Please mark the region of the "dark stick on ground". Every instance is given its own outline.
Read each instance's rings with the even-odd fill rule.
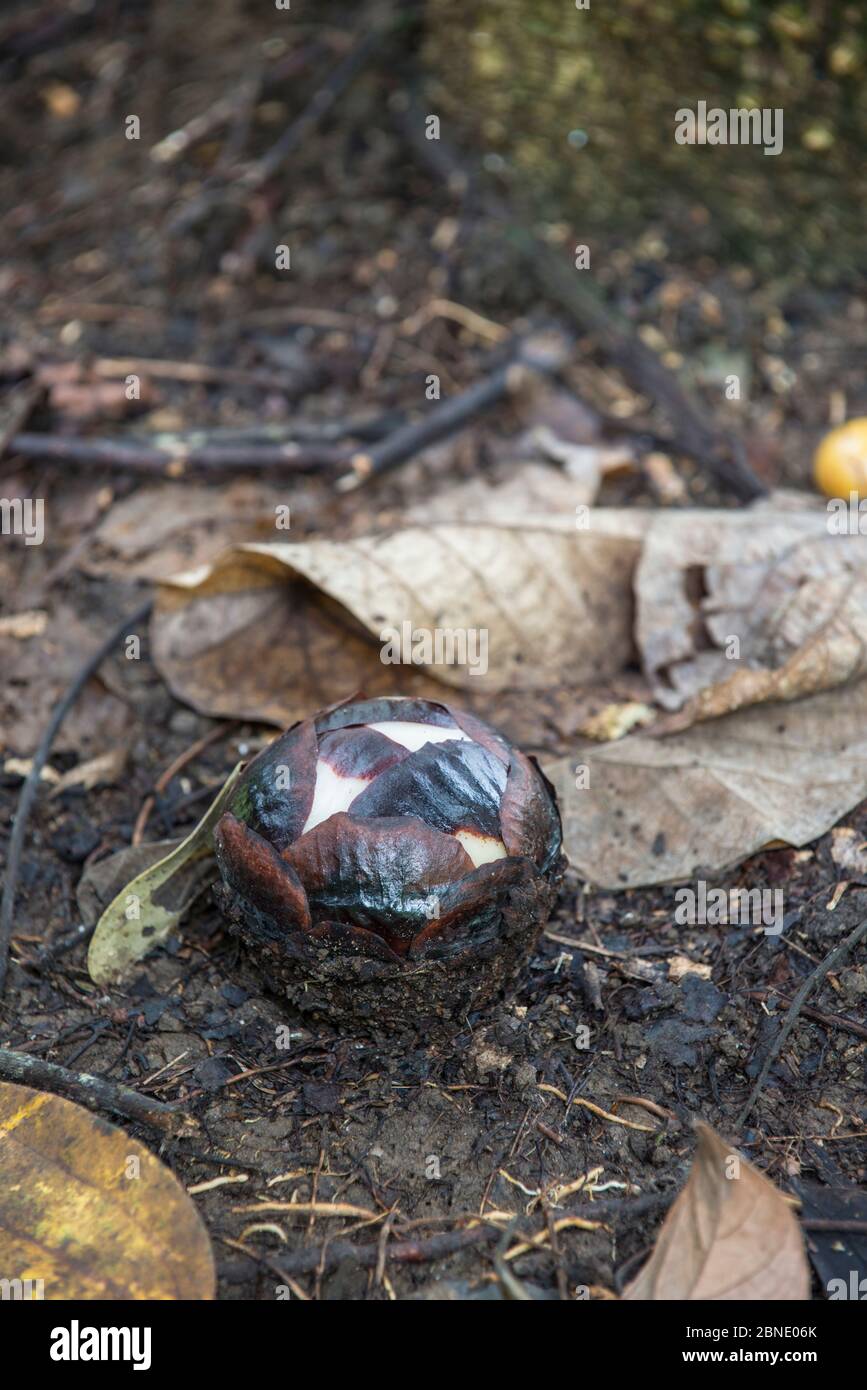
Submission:
[[[298,117],[289,124],[275,143],[246,173],[241,184],[250,189],[259,189],[280,170],[287,160],[310,136],[374,55],[393,27],[393,20],[374,9],[363,16],[358,37],[344,57],[331,71]]]
[[[504,361],[502,347],[492,355],[496,365],[483,377],[458,395],[435,403],[423,419],[403,426],[369,449],[355,454],[352,459],[352,470],[337,481],[337,488],[342,491],[351,490],[371,478],[397,467],[431,444],[457,432],[479,414],[497,404],[520,389],[532,372],[558,371],[566,362],[566,340],[541,335],[516,340]]]
[[[771,1069],[794,1025],[806,1000],[832,970],[843,964],[854,949],[867,935],[867,919],[865,919],[816,966],[806,979],[793,998],[776,1038],[770,1049],[747,1102],[737,1118],[738,1128],[743,1126],[758,1100]]]
[[[0,909],[0,998],[4,992],[7,975],[16,891],[29,815],[37,794],[41,772],[46,763],[60,727],[89,679],[131,628],[146,619],[152,607],[152,600],[148,600],[113,629],[100,647],[84,662],[55,708],[32,759],[30,770],[21,788],[7,854],[5,880]]]
[[[88,940],[94,929],[93,925],[89,926],[83,923],[79,923],[74,927],[40,948],[31,958],[26,961],[26,968],[34,970],[43,970],[52,965],[56,959],[74,947]]]
[[[274,1257],[268,1267],[290,1277],[313,1272],[328,1273],[346,1260],[358,1263],[364,1268],[375,1268],[380,1257],[380,1241],[359,1246],[347,1240],[336,1239],[316,1247],[309,1247],[285,1256]],[[472,1246],[494,1244],[502,1238],[502,1226],[489,1225],[449,1231],[421,1240],[398,1239],[386,1245],[386,1259],[402,1263],[424,1263],[442,1258]],[[596,1201],[581,1208],[580,1214],[589,1218],[627,1218],[646,1211],[670,1206],[674,1195],[659,1193],[633,1199],[613,1199],[609,1201]]]
[[[806,1218],[800,1223],[803,1230],[810,1231],[846,1231],[860,1233],[867,1233],[867,1220],[850,1219],[844,1218],[839,1219],[829,1218]]]
[[[300,418],[278,423],[254,424],[236,427],[204,426],[161,432],[154,435],[138,437],[138,441],[152,447],[184,450],[194,446],[249,446],[300,443],[327,444],[352,439],[370,442],[381,439],[406,423],[406,414],[403,410],[393,409],[383,413],[314,420]]]
[[[162,447],[101,438],[85,439],[38,433],[18,433],[9,441],[8,452],[22,457],[62,462],[83,466],[108,466],[171,480],[185,478],[193,471],[226,472],[243,469],[281,473],[309,472],[344,466],[349,462],[353,451],[324,444],[301,444],[293,442],[277,445],[257,445],[253,444]]]
[[[829,1014],[807,1006],[802,1006],[801,1012],[804,1016],[824,1024],[829,1027],[838,1028],[860,1038],[867,1040],[867,1026],[845,1016]],[[792,997],[774,988],[769,989],[751,990],[745,992],[748,997],[764,1001],[775,995],[784,1005],[791,1005]]]
[[[375,1268],[380,1257],[380,1242],[358,1245],[346,1240],[337,1239],[320,1246],[306,1248],[274,1260],[272,1268],[289,1277],[316,1272],[326,1275],[346,1260],[365,1268]],[[386,1246],[386,1259],[403,1263],[423,1263],[448,1256],[466,1248],[494,1243],[501,1234],[500,1227],[481,1227],[446,1232],[421,1240],[393,1241]]]
[[[541,290],[564,310],[582,331],[592,333],[636,389],[662,408],[674,427],[672,447],[687,454],[742,500],[750,500],[766,494],[767,490],[746,464],[741,445],[707,424],[699,406],[657,356],[575,271],[560,253],[541,241],[526,223],[520,211],[495,194],[485,191],[481,207],[501,226],[504,236],[512,241]],[[432,142],[425,137],[425,113],[414,96],[396,114],[400,130],[411,148],[454,194],[463,195],[476,185],[457,154],[441,139]]]
[[[175,1108],[141,1094],[127,1087],[87,1073],[73,1071],[68,1068],[27,1054],[0,1048],[0,1075],[7,1080],[64,1096],[93,1110],[105,1110],[148,1125],[172,1135],[197,1128],[192,1118]]]

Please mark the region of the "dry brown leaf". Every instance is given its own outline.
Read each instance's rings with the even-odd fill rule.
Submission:
[[[436,522],[499,526],[511,528],[552,529],[569,534],[576,530],[576,508],[591,506],[597,494],[601,477],[624,459],[623,450],[605,450],[595,446],[562,446],[556,451],[552,440],[544,433],[537,442],[536,457],[546,447],[553,457],[566,462],[566,471],[535,461],[526,461],[507,466],[497,478],[472,477],[409,507],[404,514],[405,520],[425,525]],[[600,509],[593,515],[606,517],[608,526],[617,517],[616,532],[626,538],[639,536],[643,530],[641,513],[629,513],[615,509]]]
[[[645,672],[662,707],[682,712],[669,726],[680,727],[763,701],[787,701],[832,688],[867,673],[867,537],[829,535],[827,512],[815,506],[798,510],[771,501],[740,512],[695,511],[657,514],[646,535],[636,573],[636,638]]]
[[[698,1123],[698,1147],[687,1183],[665,1220],[650,1259],[622,1295],[626,1301],[803,1301],[809,1299],[810,1273],[801,1232],[793,1212],[777,1189],[709,1126]]]
[[[657,700],[671,712],[662,727],[671,731],[754,704],[791,700],[838,687],[867,668],[867,538],[831,536],[824,511],[784,495],[744,512],[583,509],[579,484],[539,464],[522,467],[498,487],[472,481],[410,515],[417,523],[396,532],[347,540],[234,546],[211,566],[164,582],[153,622],[155,661],[176,694],[202,711],[284,724],[357,690],[436,696],[440,683],[461,689],[464,702],[531,747],[555,747],[569,724],[598,738],[622,735],[633,718],[650,721],[652,711],[629,707],[592,723],[567,715],[600,689],[627,678],[633,636]],[[484,674],[471,663],[382,666],[381,633],[408,630],[486,632],[489,670]],[[740,656],[729,660],[736,637]]]
[[[168,483],[139,489],[112,507],[99,526],[82,566],[90,573],[156,580],[167,579],[177,572],[210,563],[229,545],[246,541],[266,541],[285,534],[276,530],[277,506],[290,506],[290,522],[306,514],[305,495],[293,486],[292,491],[242,478],[224,486],[184,484],[183,506],[179,506],[178,485]]]
[[[757,706],[661,739],[633,734],[617,743],[581,746],[569,757],[546,762],[543,767],[557,789],[564,826],[565,849],[577,871],[591,883],[613,889],[687,880],[724,871],[773,843],[802,846],[822,834],[867,795],[867,752],[863,732],[867,715],[867,680],[853,686],[827,692],[784,706]]]
[[[98,1299],[120,1300],[213,1299],[215,1287],[214,1261],[207,1232],[192,1201],[171,1173],[146,1148],[119,1129],[72,1102],[22,1086],[0,1083],[0,1269],[6,1279],[43,1280],[45,1300]]]

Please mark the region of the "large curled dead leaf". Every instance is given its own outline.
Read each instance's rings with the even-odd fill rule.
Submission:
[[[120,885],[97,923],[88,951],[88,970],[95,983],[106,986],[121,978],[130,968],[166,939],[204,887],[215,875],[213,852],[213,830],[237,780],[242,765],[238,763],[205,815],[190,834],[154,862],[150,858],[151,847],[144,846],[120,853],[131,857],[134,852],[146,865],[130,879],[124,879],[113,858],[105,871],[112,886]],[[91,890],[99,894],[99,886],[106,880],[101,876]]]
[[[867,716],[867,680],[782,706],[756,706],[660,739],[635,733],[616,743],[583,745],[569,757],[546,762],[543,768],[556,787],[564,826],[564,848],[576,870],[592,884],[613,889],[680,881],[722,872],[765,847],[782,844],[801,846],[818,837],[867,795],[867,750],[863,733]]]
[[[436,700],[445,684],[462,686],[461,702],[480,716],[499,721],[511,736],[530,749],[550,745],[552,733],[570,728],[577,686],[603,680],[607,671],[622,668],[631,651],[631,568],[637,556],[641,522],[625,517],[592,537],[575,531],[573,515],[566,530],[514,530],[498,527],[427,526],[354,541],[235,547],[211,568],[180,576],[160,589],[152,625],[155,661],[175,694],[203,712],[224,711],[285,726],[362,688],[369,697],[397,693]],[[424,665],[382,662],[384,629],[405,633],[404,624],[416,632],[451,634],[467,638],[467,663]]]
[[[327,650],[320,641],[322,616],[336,608],[344,630],[368,633],[378,660],[385,630],[402,633],[405,627],[426,633],[485,634],[484,661],[468,647],[462,660],[460,643],[424,664],[440,682],[462,689],[484,688],[490,691],[545,689],[555,675],[576,687],[622,669],[631,654],[630,566],[623,564],[623,542],[603,534],[479,526],[432,525],[343,542],[313,540],[294,544],[245,545],[228,552],[211,570],[178,577],[162,589],[154,629],[156,660],[162,671],[181,689],[203,660],[216,675],[215,656],[228,661],[233,674],[242,669],[238,649],[265,655],[255,627],[263,620],[273,633],[269,616],[279,603],[284,626],[270,663],[248,674],[241,691],[252,689],[261,702],[265,690],[288,688],[287,670],[301,659],[316,666],[321,681],[328,683]],[[321,611],[310,605],[314,585]]]
[[[653,1253],[636,1278],[626,1288],[623,1298],[631,1301],[808,1300],[810,1285],[809,1267],[798,1223],[790,1207],[772,1184],[707,1125],[698,1124],[698,1149],[685,1187],[673,1205],[658,1236]]]
[[[215,1296],[215,1270],[209,1238],[193,1203],[172,1174],[146,1148],[119,1129],[72,1102],[19,1085],[0,1083],[0,1269],[7,1280],[42,1281],[45,1300],[153,1300],[157,1299],[210,1300]]]

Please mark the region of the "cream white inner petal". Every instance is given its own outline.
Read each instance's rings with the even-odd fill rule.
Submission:
[[[503,842],[498,838],[465,830],[455,831],[455,837],[462,845],[475,867],[507,857],[507,851]]]
[[[313,800],[310,812],[301,833],[306,833],[331,816],[339,812],[347,812],[354,798],[369,785],[369,779],[360,777],[340,776],[321,758],[317,759],[316,779]]]
[[[373,723],[365,726],[381,733],[396,743],[413,752],[430,743],[437,743],[450,740],[473,742],[460,728],[449,728],[420,722],[395,720]]]

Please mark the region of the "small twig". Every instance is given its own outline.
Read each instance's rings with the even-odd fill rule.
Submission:
[[[315,420],[301,418],[279,423],[252,423],[246,426],[228,427],[198,427],[147,434],[131,431],[128,438],[154,447],[174,450],[211,445],[243,445],[267,443],[335,443],[349,439],[368,441],[379,440],[404,423],[406,418],[405,412],[393,409],[384,413]]]
[[[40,433],[18,433],[10,440],[8,453],[26,457],[72,463],[84,466],[110,466],[144,474],[176,479],[186,476],[190,470],[200,469],[217,472],[244,469],[290,473],[323,470],[346,465],[350,460],[352,451],[323,444],[301,444],[294,442],[271,446],[244,445],[159,447],[103,438],[84,439]]]
[[[854,1218],[807,1218],[800,1221],[802,1229],[809,1231],[847,1231],[867,1234],[867,1220],[861,1220]]]
[[[378,22],[369,12],[363,16],[359,35],[346,54],[329,73],[299,116],[290,123],[276,142],[242,177],[242,185],[249,190],[259,189],[277,173],[293,153],[309,138],[338,100],[364,68],[392,29],[394,21],[389,13]]]
[[[257,97],[262,85],[262,74],[258,71],[253,77],[228,94],[223,94],[204,111],[191,118],[185,125],[176,129],[153,146],[150,151],[150,158],[156,163],[164,165],[172,163],[188,153],[191,148],[205,140],[217,130],[237,120]]]
[[[852,951],[867,934],[867,919],[865,919],[819,963],[806,979],[794,997],[774,1042],[770,1049],[751,1093],[736,1122],[739,1128],[744,1125],[762,1090],[772,1067],[792,1029],[806,1000],[831,971],[841,965]]]
[[[658,1133],[658,1127],[645,1125],[624,1119],[581,1097],[567,1095],[562,1089],[548,1083],[541,1083],[537,1088],[542,1092],[553,1094],[565,1103],[568,1111],[573,1105],[586,1109],[599,1118],[615,1124],[643,1132]]]
[[[519,1224],[517,1216],[504,1230],[495,1250],[493,1259],[495,1271],[502,1287],[504,1298],[511,1301],[533,1301],[532,1295],[528,1293],[521,1282],[506,1263],[506,1257],[513,1236],[516,1232]]]
[[[637,947],[627,951],[616,950],[603,947],[586,940],[547,930],[542,934],[547,939],[574,949],[581,952],[628,961],[635,958],[670,955],[672,949],[668,946],[651,946]]]
[[[540,1119],[536,1119],[535,1128],[545,1137],[560,1147],[564,1142],[564,1138],[552,1128]]]
[[[804,1016],[830,1027],[835,1027],[848,1032],[859,1038],[867,1039],[867,1026],[841,1015],[834,1015],[803,1005],[801,1011]],[[766,1000],[772,995],[776,995],[784,1005],[791,1005],[792,997],[774,988],[762,990],[750,990],[745,992],[748,997],[762,1001]]]
[[[174,777],[203,751],[238,726],[238,720],[217,725],[178,755],[160,775],[155,783],[153,792],[146,797],[142,804],[135,823],[130,845],[137,846],[142,842],[149,817],[158,796],[165,791]]]
[[[344,1261],[352,1261],[364,1268],[376,1268],[381,1257],[380,1241],[363,1245],[356,1245],[346,1240],[336,1240],[316,1247],[303,1249],[281,1258],[275,1257],[275,1263],[283,1274],[289,1276],[315,1272],[327,1274]],[[501,1235],[500,1228],[493,1226],[478,1226],[468,1229],[442,1233],[423,1240],[394,1241],[386,1246],[384,1259],[402,1263],[423,1263],[439,1259],[473,1246],[493,1244]]]
[[[441,401],[420,421],[407,424],[369,450],[355,453],[351,460],[351,471],[338,479],[336,486],[340,492],[350,491],[372,478],[396,467],[435,442],[461,429],[477,415],[499,403],[519,386],[523,375],[514,362],[497,368],[458,396]]]
[[[130,357],[126,358],[97,358],[89,365],[92,374],[102,379],[113,380],[131,375],[199,384],[217,384],[250,387],[279,392],[284,396],[291,393],[292,381],[286,374],[264,370],[254,370],[167,359]]]
[[[94,926],[80,923],[43,946],[30,958],[22,962],[27,969],[41,970],[52,963],[56,958],[75,946],[87,940],[94,930]]]
[[[279,138],[262,157],[247,168],[236,182],[242,193],[248,195],[257,192],[277,174],[291,156],[312,134],[366,65],[393,28],[394,20],[386,13],[384,20],[367,11],[363,15],[355,41],[341,60],[333,67],[300,114],[287,126]],[[204,188],[173,216],[167,227],[169,235],[184,234],[198,225],[214,208],[234,192],[236,185],[226,179],[219,185]]]
[[[566,343],[562,338],[553,339],[548,335],[532,336],[515,341],[505,360],[501,348],[493,357],[495,364],[482,378],[460,394],[436,403],[422,420],[405,425],[368,450],[355,454],[351,460],[353,470],[337,480],[338,491],[350,491],[371,478],[396,467],[431,444],[460,430],[476,416],[517,392],[533,372],[543,373],[559,370],[566,361]]]
[[[198,1127],[193,1119],[176,1108],[143,1095],[127,1087],[87,1073],[73,1071],[68,1068],[27,1054],[0,1048],[0,1075],[12,1081],[39,1089],[60,1094],[93,1110],[105,1110],[154,1127],[173,1136]]]
[[[16,889],[29,815],[37,794],[41,772],[46,763],[59,729],[87,682],[131,627],[147,618],[153,605],[150,599],[113,629],[103,643],[82,665],[56,706],[32,759],[30,770],[21,788],[7,854],[5,881],[0,909],[0,998],[4,991],[7,974]]]

